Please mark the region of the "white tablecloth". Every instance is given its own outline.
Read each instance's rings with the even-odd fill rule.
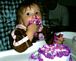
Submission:
[[[0,58],[7,56],[15,55],[28,54],[33,52],[36,51],[45,44],[47,43],[43,40],[41,41],[39,41],[35,43],[32,43],[34,44],[30,47],[24,52],[20,53],[14,50],[15,49],[4,51],[0,52]]]

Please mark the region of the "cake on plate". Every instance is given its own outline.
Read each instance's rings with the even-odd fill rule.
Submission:
[[[34,61],[72,61],[70,49],[65,45],[63,44],[57,44],[47,45],[47,44],[43,46],[44,47],[39,48],[37,52],[33,53],[31,56],[31,60]]]
[[[39,48],[38,51],[35,52],[31,54],[31,57],[32,61],[72,61],[71,52],[69,47],[64,44],[63,45],[64,37],[63,39],[63,34],[57,34],[59,35],[54,34],[54,39],[52,41],[54,42],[51,44],[46,44],[42,46],[44,47]]]

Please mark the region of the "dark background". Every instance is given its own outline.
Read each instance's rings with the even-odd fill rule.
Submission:
[[[76,0],[58,0],[58,2],[62,5],[66,6],[68,10],[69,14],[69,22],[70,26],[76,26]],[[44,0],[43,0],[39,0],[37,1],[44,2]],[[48,1],[49,0],[47,0],[47,1]]]
[[[69,14],[69,22],[70,26],[76,26],[76,0],[59,0],[59,3],[66,6],[68,8]]]

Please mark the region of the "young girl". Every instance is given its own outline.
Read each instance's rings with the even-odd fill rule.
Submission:
[[[17,22],[16,29],[13,30],[12,33],[11,33],[14,40],[13,42],[13,46],[16,51],[21,52],[25,51],[26,49],[32,45],[32,41],[34,37],[35,36],[36,36],[38,32],[41,32],[43,28],[42,25],[42,19],[41,12],[39,4],[38,4],[35,2],[31,1],[27,1],[27,2],[22,3],[17,12]],[[43,40],[44,37],[41,33],[41,37]]]

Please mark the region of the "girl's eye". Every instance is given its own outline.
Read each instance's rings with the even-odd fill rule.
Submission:
[[[39,12],[37,12],[34,14],[39,14]]]
[[[29,13],[25,14],[28,15],[29,15]]]

